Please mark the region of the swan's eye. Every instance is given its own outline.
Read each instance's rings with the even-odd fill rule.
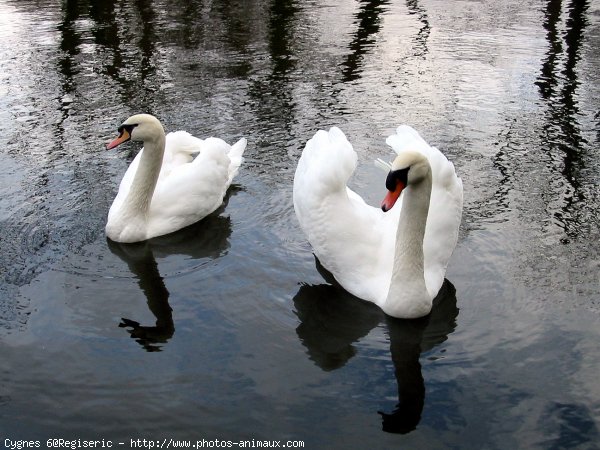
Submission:
[[[127,132],[129,136],[131,136],[133,129],[139,125],[137,124],[129,124],[125,125],[121,125],[118,129],[119,135],[119,137],[122,137],[125,130]]]
[[[395,191],[397,186],[398,182],[400,182],[405,186],[407,185],[407,181],[409,168],[399,169],[401,170],[390,171],[386,179],[386,188],[390,191]]]

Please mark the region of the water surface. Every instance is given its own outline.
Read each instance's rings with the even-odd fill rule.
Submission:
[[[0,0],[0,350],[0,433],[3,439],[94,438],[126,442],[132,438],[304,440],[307,448],[598,448],[600,444],[600,261],[599,199],[600,83],[600,4],[590,1],[312,1],[62,1]],[[305,142],[320,128],[340,125],[359,154],[359,167],[350,185],[374,205],[384,196],[384,179],[371,160],[390,155],[383,141],[400,123],[409,123],[453,161],[465,185],[465,206],[459,243],[451,261],[444,290],[430,317],[416,321],[392,320],[370,305],[351,297],[324,278],[295,219],[291,198],[294,169]],[[199,137],[248,138],[247,157],[223,208],[192,228],[143,244],[126,247],[106,241],[103,228],[118,183],[138,148],[134,142],[111,152],[103,149],[122,121],[138,111],[156,114],[168,130],[184,129]]]

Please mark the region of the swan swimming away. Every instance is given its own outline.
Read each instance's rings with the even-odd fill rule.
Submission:
[[[428,145],[414,129],[403,124],[385,141],[397,154],[392,164],[379,160],[375,163],[388,172],[385,184],[388,191],[380,208],[367,205],[364,200],[346,185],[356,166],[358,156],[340,128],[333,127],[328,131],[320,130],[307,143],[299,160],[294,177],[293,196],[294,208],[301,227],[320,262],[348,292],[362,299],[375,303],[388,315],[399,318],[417,318],[427,315],[431,310],[433,300],[441,288],[449,260],[457,242],[462,213],[463,195],[462,181],[456,174],[453,164],[437,149]]]
[[[136,156],[127,170],[120,184],[118,193],[109,211],[106,227],[106,235],[113,241],[125,243],[139,242],[176,231],[200,220],[217,209],[222,203],[227,190],[238,171],[247,142],[244,137],[232,146],[218,138],[199,139],[184,131],[173,132],[166,135],[159,120],[150,114],[138,114],[130,117],[118,128],[119,135],[106,146],[111,149],[129,140],[143,141],[144,147]]]

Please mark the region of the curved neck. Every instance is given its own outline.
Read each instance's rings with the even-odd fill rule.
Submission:
[[[408,185],[403,194],[402,207],[396,237],[396,246],[390,288],[383,308],[386,313],[407,318],[424,316],[431,308],[432,299],[426,290],[423,245],[432,187],[431,171],[420,183]]]
[[[165,146],[165,138],[164,133],[154,139],[144,141],[144,147],[136,173],[133,180],[128,194],[125,200],[124,207],[128,208],[131,212],[138,214],[147,214],[158,178],[161,169]]]

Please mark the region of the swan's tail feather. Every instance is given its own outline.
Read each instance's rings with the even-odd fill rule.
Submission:
[[[200,154],[193,162],[201,165],[206,161],[215,161],[221,168],[221,170],[227,170],[227,178],[226,187],[229,187],[239,168],[243,160],[242,156],[248,141],[244,138],[241,139],[232,146],[222,139],[213,137],[209,137],[204,140]]]
[[[237,174],[240,166],[243,161],[243,157],[242,156],[246,148],[247,144],[247,138],[241,138],[229,149],[228,155],[230,160],[228,185],[230,185],[233,179]]]

